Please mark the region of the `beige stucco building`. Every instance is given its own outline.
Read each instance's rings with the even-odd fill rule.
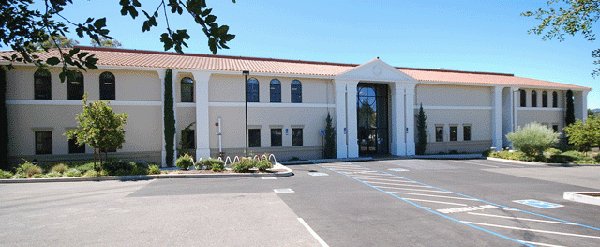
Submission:
[[[337,158],[348,158],[377,154],[408,156],[415,154],[415,115],[422,104],[427,116],[428,138],[427,153],[454,152],[479,152],[488,148],[510,146],[504,135],[534,120],[560,132],[564,124],[566,90],[574,91],[576,118],[586,119],[587,95],[591,88],[518,77],[511,74],[429,69],[394,68],[377,58],[360,65],[213,55],[182,55],[169,53],[103,48],[79,47],[95,54],[99,58],[97,70],[83,71],[75,81],[61,83],[59,77],[60,68],[51,68],[49,74],[29,65],[18,65],[7,73],[7,102],[9,122],[9,155],[12,160],[77,160],[90,158],[94,151],[89,147],[77,147],[62,133],[77,126],[76,115],[81,112],[81,94],[86,91],[90,100],[109,100],[115,112],[129,114],[125,145],[113,154],[119,157],[165,163],[166,155],[163,121],[166,69],[172,69],[172,73],[176,135],[174,144],[181,149],[182,131],[194,121],[186,141],[198,157],[217,157],[221,151],[227,156],[243,154],[248,140],[249,151],[256,154],[266,152],[275,154],[280,161],[292,158],[313,159],[321,158],[326,115],[331,114],[337,134]],[[57,55],[52,51],[42,56]]]

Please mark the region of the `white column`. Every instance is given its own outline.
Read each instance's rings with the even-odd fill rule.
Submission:
[[[178,123],[177,113],[177,109],[176,105],[178,100],[176,98],[176,83],[180,83],[177,80],[177,75],[178,71],[176,70],[172,70],[172,86],[173,106],[173,112],[175,131],[173,138],[173,157],[171,157],[173,161],[172,165],[174,165],[178,155],[177,150],[178,144],[177,137],[177,133],[179,130],[177,129]]]
[[[492,145],[499,151],[502,147],[502,106],[503,108],[502,99],[502,93],[503,87],[499,86],[492,87],[492,103],[493,107],[492,118]]]
[[[347,136],[346,115],[346,84],[343,82],[335,81],[336,103],[336,120],[337,144],[336,148],[337,152],[337,158],[348,158],[348,148],[346,134]]]
[[[579,119],[585,122],[587,118],[587,97],[588,91],[581,91],[579,92],[575,91],[573,92],[574,98],[574,110],[576,119]]]
[[[513,117],[511,118],[513,119],[512,124],[511,132],[514,132],[518,130],[517,125],[518,127],[518,112],[517,110],[520,106],[519,102],[516,101],[519,100],[520,100],[520,94],[518,98],[517,95],[519,92],[519,88],[517,87],[511,87],[511,92],[513,112],[512,110]]]
[[[200,160],[201,157],[205,159],[210,157],[210,150],[209,139],[210,131],[209,114],[208,97],[209,99],[208,85],[211,73],[207,72],[192,72],[194,78],[195,84],[195,92],[196,114],[196,161]]]
[[[157,72],[159,78],[159,82],[161,85],[161,106],[162,114],[163,118],[161,122],[161,126],[163,126],[161,136],[162,134],[161,144],[162,142],[161,157],[161,165],[162,167],[166,167],[166,156],[167,154],[165,146],[166,145],[165,141],[164,128],[165,130],[164,121],[164,98],[165,86],[164,81],[166,74],[166,69],[158,69]]]
[[[405,123],[404,94],[404,87],[400,83],[396,83],[391,86],[392,106],[392,122],[391,145],[391,154],[399,156],[406,156],[405,135]]]
[[[356,99],[357,101],[357,87],[358,81],[352,81],[347,83],[347,103],[348,101],[347,110],[347,122],[348,144],[348,158],[355,158],[359,157],[359,153],[357,139],[357,107],[356,109],[357,104]]]
[[[415,85],[406,85],[405,98],[405,123],[406,129],[405,127],[406,135],[406,155],[415,155],[415,146],[414,137],[415,133],[414,130],[414,97]]]

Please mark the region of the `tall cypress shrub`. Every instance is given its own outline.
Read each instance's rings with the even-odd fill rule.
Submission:
[[[323,157],[327,159],[332,159],[337,157],[336,152],[336,134],[332,124],[332,118],[328,112],[328,114],[326,119],[325,136],[325,142],[323,152]]]
[[[421,104],[419,112],[417,116],[416,115],[417,121],[416,123],[417,133],[416,154],[421,155],[425,154],[426,150],[427,142],[427,128],[426,121],[427,117],[424,112],[424,110],[422,104]]]
[[[566,107],[565,122],[565,126],[568,126],[574,123],[575,123],[576,119],[575,120],[574,106],[574,102],[573,91],[571,90],[567,90],[566,95]]]
[[[7,145],[8,139],[8,129],[7,108],[6,101],[7,85],[6,70],[0,66],[0,83],[1,87],[0,92],[0,127],[0,137],[4,141],[0,141],[0,168],[7,170],[8,168],[8,149]]]
[[[173,95],[172,74],[172,70],[167,68],[165,78],[165,85],[164,100],[163,104],[164,108],[164,129],[166,156],[166,162],[169,167],[173,166],[174,148],[173,141],[174,143],[175,127],[175,123],[173,107]]]

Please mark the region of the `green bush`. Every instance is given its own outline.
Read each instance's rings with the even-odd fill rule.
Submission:
[[[94,170],[90,170],[86,172],[85,172],[83,176],[86,177],[99,177],[100,175],[101,174]]]
[[[494,152],[490,149],[486,149],[488,150],[483,151],[482,155],[485,157],[491,157],[490,155]]]
[[[153,164],[148,167],[148,174],[151,175],[155,175],[160,174],[160,169],[157,164]]]
[[[82,172],[84,174],[89,171],[95,170],[94,169],[94,162],[89,162],[85,163],[76,167],[75,168]]]
[[[67,165],[63,163],[60,163],[53,166],[52,165],[51,171],[53,172],[60,173],[60,174],[64,173],[68,170],[68,166]]]
[[[504,151],[492,152],[489,157],[509,160],[522,161],[531,162],[536,160],[536,158],[534,157],[528,156],[524,153],[519,151],[515,151],[513,152],[506,150],[502,150]]]
[[[28,178],[24,175],[19,173],[17,173],[13,175],[12,178],[18,179],[21,178]]]
[[[583,153],[573,150],[569,150],[571,151],[567,151],[563,153],[562,154],[562,155],[570,157],[574,160],[572,161],[582,160],[586,157]]]
[[[75,168],[72,168],[68,170],[64,173],[65,178],[66,177],[81,177],[82,175],[81,171],[79,171],[79,170]]]
[[[255,160],[249,159],[243,159],[240,161],[236,162],[231,165],[231,167],[234,172],[241,173],[246,173],[250,172],[250,169],[254,167],[255,167]]]
[[[190,167],[194,165],[194,164],[193,160],[191,156],[187,154],[186,154],[183,156],[179,157],[176,161],[175,165],[178,167],[179,167],[184,170],[186,170]]]
[[[223,161],[216,159],[209,159],[210,163],[210,165],[211,169],[215,172],[220,172],[224,170],[225,168],[225,163]]]
[[[121,174],[123,175],[128,173],[132,168],[131,164],[129,162],[121,161],[114,161],[110,162],[105,162],[101,164],[101,169],[107,173],[107,175],[112,176],[120,176],[116,174]]]
[[[19,174],[20,174],[27,178],[32,177],[36,174],[42,174],[43,172],[41,168],[34,164],[30,162],[26,162],[24,163],[19,165],[16,169],[16,173]]]
[[[34,178],[44,178],[45,176],[41,173],[37,173],[32,176]]]
[[[259,171],[264,172],[268,169],[272,168],[273,167],[272,163],[267,160],[262,160],[257,162],[256,163],[256,167],[257,167]]]
[[[513,147],[520,151],[524,152],[528,156],[533,157],[538,155],[544,151],[558,142],[558,138],[560,134],[546,127],[535,122],[527,124],[524,128],[521,128],[517,131],[506,135],[507,139],[512,143]]]
[[[58,172],[50,172],[52,173],[48,173],[46,176],[46,177],[53,178],[58,177],[62,177],[62,174]]]
[[[148,175],[149,170],[147,165],[143,163],[130,162],[132,166],[133,169],[130,171],[128,175],[138,175],[136,176],[143,175]]]
[[[4,171],[0,169],[0,179],[10,178],[14,175],[12,173],[8,171]]]

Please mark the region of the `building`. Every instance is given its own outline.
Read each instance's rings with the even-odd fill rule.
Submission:
[[[197,157],[219,156],[219,150],[230,156],[244,154],[247,126],[249,151],[256,154],[273,153],[281,160],[293,158],[312,159],[321,157],[322,135],[327,114],[333,116],[337,133],[337,158],[349,158],[372,154],[413,155],[415,151],[415,116],[421,104],[426,111],[428,130],[428,153],[451,152],[479,152],[488,148],[510,146],[504,135],[534,120],[560,132],[564,124],[565,92],[570,89],[574,92],[576,118],[585,119],[587,115],[587,95],[591,88],[518,77],[512,74],[430,69],[395,68],[376,58],[361,65],[214,55],[186,55],[158,52],[105,48],[79,47],[87,52],[94,52],[98,59],[98,70],[83,71],[76,80],[61,83],[58,76],[60,68],[51,68],[48,74],[31,65],[18,65],[7,73],[7,102],[9,121],[9,155],[12,160],[72,160],[92,158],[93,150],[89,147],[78,147],[62,133],[77,126],[76,115],[81,112],[81,95],[87,91],[90,100],[108,100],[115,111],[129,113],[124,149],[116,150],[114,156],[165,163],[166,158],[163,117],[165,79],[167,68],[172,69],[176,137],[174,143],[179,148],[183,129],[195,122],[186,136]],[[246,94],[244,70],[249,71]],[[57,50],[40,56],[57,55]],[[246,103],[248,117],[246,126]]]

